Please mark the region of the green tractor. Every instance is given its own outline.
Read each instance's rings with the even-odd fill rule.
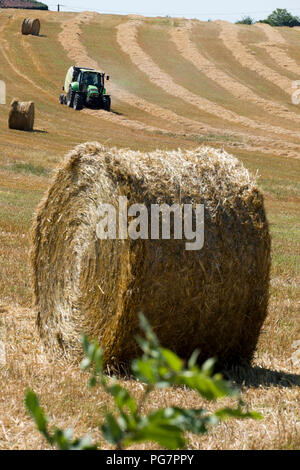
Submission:
[[[75,66],[71,66],[67,73],[63,90],[67,94],[61,94],[59,98],[60,104],[67,104],[67,106],[72,107],[76,110],[80,110],[84,107],[88,107],[96,109],[103,109],[110,112],[111,100],[110,96],[106,94],[106,90],[104,85],[105,79],[109,81],[109,76],[105,76],[105,74],[94,69]]]

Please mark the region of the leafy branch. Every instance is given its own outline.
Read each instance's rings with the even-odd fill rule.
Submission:
[[[187,443],[184,433],[189,432],[199,435],[207,433],[212,427],[229,418],[246,419],[244,418],[262,419],[261,414],[251,411],[244,411],[244,404],[240,399],[237,390],[219,374],[213,374],[215,359],[209,359],[201,367],[197,364],[198,352],[194,352],[186,365],[174,352],[161,346],[156,335],[145,317],[141,313],[140,318],[140,325],[145,337],[138,337],[137,340],[142,351],[142,356],[132,361],[132,371],[136,379],[143,383],[144,387],[143,394],[139,402],[123,387],[114,379],[107,377],[104,373],[103,355],[102,350],[97,341],[89,342],[86,336],[82,337],[82,342],[85,356],[81,364],[82,370],[90,370],[90,378],[89,383],[90,387],[101,386],[105,392],[113,397],[115,409],[106,413],[104,422],[101,426],[103,438],[118,450],[124,449],[131,445],[143,442],[155,442],[167,449],[181,449],[186,447]],[[146,415],[142,413],[143,406],[149,395],[156,389],[163,389],[172,386],[184,386],[199,393],[202,398],[211,401],[224,397],[238,397],[238,408],[224,407],[211,414],[204,409],[169,407],[153,411]],[[86,449],[99,449],[99,444],[92,444],[90,437],[74,439],[72,429],[64,430],[56,428],[49,430],[49,421],[44,412],[35,393],[29,389],[26,394],[25,403],[27,409],[35,421],[38,429],[46,439],[50,445],[65,450]]]

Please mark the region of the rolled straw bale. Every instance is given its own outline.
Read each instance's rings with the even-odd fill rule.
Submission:
[[[40,31],[40,23],[39,19],[34,19],[33,21],[32,19],[31,34],[37,36],[38,36]]]
[[[22,34],[25,35],[29,35],[29,34],[38,36],[40,31],[40,23],[39,19],[35,19],[25,18],[22,24]]]
[[[9,114],[9,119],[8,124],[10,129],[15,129],[20,130],[29,131],[33,130],[34,122],[34,102],[21,102],[14,98],[11,104],[11,108]]]
[[[23,35],[27,35],[30,34],[31,28],[30,20],[31,19],[27,18],[23,20],[22,27],[22,33]]]
[[[81,354],[80,336],[82,332],[101,341],[106,364],[125,364],[139,352],[135,339],[138,329],[138,314],[141,310],[147,316],[163,345],[170,348],[183,357],[188,357],[196,348],[200,348],[200,360],[217,355],[221,361],[251,360],[267,310],[270,260],[270,239],[262,195],[257,188],[255,180],[236,158],[221,150],[205,147],[190,151],[158,151],[147,153],[106,148],[96,143],[87,143],[79,146],[67,156],[66,160],[55,176],[52,186],[38,208],[33,228],[32,260],[35,302],[39,332],[49,350],[67,358],[79,358]],[[185,250],[186,239],[161,240],[99,240],[95,231],[100,218],[97,212],[98,204],[109,203],[118,208],[118,196],[126,196],[130,203],[157,204],[190,203],[204,204],[205,224],[203,249],[196,251]]]

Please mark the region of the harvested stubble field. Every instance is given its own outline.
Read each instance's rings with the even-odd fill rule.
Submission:
[[[108,399],[102,392],[88,389],[86,376],[77,367],[49,361],[42,352],[31,307],[32,301],[29,255],[30,240],[29,231],[35,209],[49,185],[51,176],[66,152],[77,144],[92,140],[111,146],[143,150],[184,148],[191,149],[202,143],[224,148],[238,157],[248,169],[259,174],[259,186],[263,190],[272,238],[271,294],[268,317],[263,327],[253,367],[246,370],[232,370],[230,376],[242,384],[242,397],[252,408],[262,412],[263,421],[233,421],[222,425],[204,438],[191,438],[191,447],[197,449],[300,449],[300,363],[292,360],[294,342],[300,338],[300,107],[291,103],[291,81],[299,79],[300,49],[300,31],[296,29],[230,25],[225,22],[208,23],[176,19],[111,16],[107,15],[39,12],[42,27],[40,37],[22,36],[19,30],[24,14],[16,10],[0,10],[0,79],[7,83],[7,104],[0,107],[0,336],[6,345],[6,363],[0,365],[0,449],[40,449],[46,447],[31,419],[25,413],[23,402],[26,386],[36,390],[52,421],[63,427],[73,426],[77,435],[89,432],[98,437],[98,424],[108,405]],[[58,98],[67,66],[75,63],[101,68],[112,76],[107,89],[112,95],[112,112],[86,110],[77,112],[59,105]],[[36,117],[34,132],[27,133],[7,129],[9,105],[13,97],[35,103]],[[208,406],[193,393],[178,388],[156,393],[144,409],[170,405],[183,406]],[[138,396],[142,386],[128,379],[124,384]]]

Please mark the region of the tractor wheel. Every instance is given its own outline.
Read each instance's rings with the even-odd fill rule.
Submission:
[[[71,89],[70,89],[67,94],[66,101],[67,106],[69,107],[73,107],[73,105],[75,94],[73,90]]]
[[[65,98],[63,94],[61,94],[59,98],[59,102],[62,106],[64,104],[65,100]]]
[[[111,101],[110,96],[103,96],[102,99],[102,108],[107,111],[109,112],[111,107]]]
[[[81,95],[80,96],[77,92],[75,95],[73,106],[74,110],[79,110],[83,109],[83,101]]]

